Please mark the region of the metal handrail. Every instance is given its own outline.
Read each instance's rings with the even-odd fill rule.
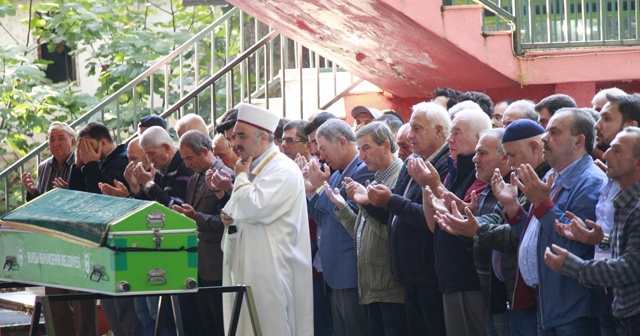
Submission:
[[[336,64],[305,48],[300,44],[281,35],[253,19],[255,43],[245,49],[244,42],[250,40],[246,35],[244,13],[234,8],[166,56],[161,58],[145,71],[70,124],[75,129],[94,118],[105,120],[105,110],[115,103],[116,124],[114,128],[116,141],[127,138],[127,130],[132,126],[131,122],[139,119],[137,114],[149,105],[150,113],[155,113],[154,97],[164,99],[162,109],[159,114],[166,118],[178,113],[178,117],[193,107],[193,112],[198,112],[203,101],[200,96],[210,88],[210,121],[214,124],[219,107],[227,109],[242,101],[263,100],[267,107],[273,98],[283,99],[283,112],[286,118],[286,69],[296,69],[300,78],[300,92],[299,111],[301,119],[304,108],[302,78],[303,68],[315,69],[316,77],[316,109],[326,109],[345,95],[362,81],[351,77],[348,88],[338,92],[338,74],[342,72]],[[19,176],[15,177],[16,172],[21,175],[27,168],[32,169],[32,160],[36,159],[36,166],[40,163],[41,155],[48,147],[48,143],[42,143],[0,173],[0,181],[4,182],[5,201],[5,211],[11,210],[11,187],[19,183]],[[226,45],[230,43],[229,23],[232,15],[240,15],[240,47],[237,55],[229,53],[229,48],[225,49],[224,65],[214,72],[215,53],[213,49],[216,44],[213,33],[215,29],[223,27],[227,29],[225,33]],[[190,91],[185,89],[184,73],[186,60],[184,54],[188,51],[193,51],[192,61],[196,68],[199,64],[198,55],[199,41],[209,36],[211,43],[211,76],[200,76],[195,70],[195,79]],[[333,93],[328,103],[321,104],[321,88],[319,75],[330,71],[333,76]],[[178,89],[180,98],[175,102],[170,101],[170,64],[179,60]],[[121,121],[119,97],[132,92],[133,96],[133,118]],[[165,78],[164,87],[164,97],[159,97],[155,92],[154,76],[163,69]],[[138,102],[136,90],[140,84],[150,86],[150,94],[146,101]],[[223,96],[227,100],[218,105],[215,99],[220,96],[216,88],[224,90]],[[12,192],[22,193],[20,198],[23,203],[27,192],[22,185],[20,189]],[[258,32],[269,29],[265,36],[259,36]],[[274,52],[280,51],[280,62],[276,58]],[[291,51],[295,54],[293,60],[288,56]],[[217,85],[217,81],[224,81],[223,85]],[[279,86],[280,91],[271,92]],[[122,129],[123,124],[128,124],[126,128]]]
[[[100,112],[111,103],[118,99],[122,95],[135,88],[135,86],[153,75],[156,71],[160,69],[173,59],[180,55],[191,46],[215,29],[228,20],[233,15],[240,11],[236,8],[234,8],[226,13],[207,27],[195,35],[168,55],[163,57],[141,74],[108,97],[104,99],[91,109],[70,124],[72,128],[79,126],[89,120]],[[8,167],[4,171],[0,172],[0,180],[4,179],[18,167],[22,166],[28,161],[38,155],[48,147],[48,143],[43,143],[34,149]]]
[[[505,0],[458,0],[454,4],[469,4],[473,1],[484,8],[483,17],[483,31],[487,32],[505,29],[501,22],[506,23],[513,34],[513,44],[514,52],[519,55],[525,50],[544,49],[635,46],[640,45],[640,0]],[[444,0],[445,5],[452,5],[449,0]]]
[[[511,28],[513,39],[513,47],[515,55],[522,55],[522,42],[519,35],[520,27],[520,21],[517,15],[506,10],[501,7],[497,4],[490,0],[472,0],[483,7],[484,9],[493,12],[497,16],[501,18],[507,22]],[[520,0],[514,0],[516,4],[515,8],[519,8],[518,4]]]
[[[195,89],[184,96],[177,102],[162,113],[161,116],[165,118],[171,115],[187,103],[212,85],[239,64],[248,58],[252,54],[266,45],[270,41],[280,34],[275,31],[272,31],[248,49],[242,53],[235,59],[228,63],[208,79],[196,87]]]

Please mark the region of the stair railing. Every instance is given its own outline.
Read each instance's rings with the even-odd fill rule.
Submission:
[[[270,108],[282,111],[284,116],[290,118],[300,118],[316,109],[328,109],[362,81],[329,60],[276,32],[267,26],[234,8],[168,55],[160,59],[148,69],[70,124],[73,128],[78,129],[92,121],[102,121],[113,130],[114,140],[118,142],[131,137],[137,130],[137,122],[143,115],[158,114],[166,118],[169,125],[186,113],[197,113],[213,126],[217,117],[240,102],[251,102],[268,107],[278,101],[280,106]],[[26,190],[21,186],[20,177],[24,172],[33,172],[47,152],[48,144],[43,143],[0,173],[0,180],[4,185],[4,213],[23,203],[26,197]],[[312,90],[302,82],[307,74],[315,74],[315,84]],[[292,93],[291,86],[286,83],[292,78],[299,83]],[[233,19],[239,29],[232,31]],[[215,56],[222,47],[223,57]],[[152,94],[143,95],[139,92],[147,92]]]

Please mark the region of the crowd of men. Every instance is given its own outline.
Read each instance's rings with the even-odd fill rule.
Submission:
[[[199,287],[242,284],[251,286],[263,335],[586,335],[640,335],[640,97],[615,88],[598,91],[589,108],[581,108],[566,94],[554,94],[536,103],[526,100],[492,102],[488,95],[445,88],[434,91],[432,100],[414,105],[407,123],[396,113],[358,105],[351,112],[353,126],[327,112],[316,113],[308,120],[283,120],[267,110],[245,103],[219,117],[213,140],[203,119],[191,113],[176,123],[177,145],[162,117],[150,116],[141,119],[138,138],[120,145],[114,143],[105,124],[90,123],[77,134],[65,123],[54,122],[48,132],[52,157],[38,166],[37,182],[27,173],[22,178],[30,200],[55,187],[156,201],[196,221],[198,232]],[[171,316],[157,316],[157,297],[101,301],[114,335],[151,335],[157,318],[165,320],[163,335],[175,334]],[[232,297],[200,293],[179,296],[185,335],[224,335],[229,322]],[[60,304],[53,310],[55,331],[63,335],[95,335],[95,303]],[[252,322],[245,310],[241,315],[238,335],[252,334]]]

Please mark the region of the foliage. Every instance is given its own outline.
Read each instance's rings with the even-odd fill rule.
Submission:
[[[81,116],[100,100],[114,93],[144,71],[158,59],[166,55],[191,37],[221,14],[219,9],[208,6],[183,7],[181,3],[170,0],[145,1],[141,0],[80,0],[72,2],[57,0],[35,4],[31,3],[19,5],[18,9],[26,13],[21,22],[28,27],[38,44],[48,44],[50,51],[61,44],[71,48],[73,56],[83,55],[86,60],[81,66],[87,69],[89,75],[98,76],[100,85],[94,95],[83,94],[76,83],[63,83],[53,84],[44,74],[48,62],[36,59],[39,45],[18,43],[19,38],[11,35],[2,19],[16,16],[19,12],[9,0],[0,0],[0,30],[17,43],[0,47],[0,155],[6,160],[9,148],[19,155],[27,153],[45,139],[38,133],[46,133],[49,124],[55,120],[71,122]],[[151,95],[175,102],[181,95],[176,79],[180,68],[177,60],[170,64],[171,73],[167,76],[155,75],[152,89],[148,79],[137,85],[134,89],[119,96],[115,103],[106,106],[99,117],[113,130],[120,126],[133,131],[137,122],[134,117],[154,112],[159,113],[167,102],[161,102],[149,107],[147,102]],[[185,71],[198,72],[201,77],[210,75],[211,69],[217,70],[224,61],[219,64],[199,64],[187,63]],[[22,191],[17,177],[11,183],[18,182],[11,189],[11,197],[20,197]],[[209,45],[203,45],[199,50],[199,57],[206,60],[212,49]],[[227,47],[238,51],[237,22],[233,28],[236,41]],[[199,110],[208,108],[209,97],[203,93]],[[193,85],[193,78],[186,76],[184,80],[186,85]],[[169,92],[165,94],[165,78],[169,79]],[[213,49],[223,57],[225,50]],[[220,29],[215,36],[220,36],[227,33]],[[12,162],[0,163],[0,168]],[[187,62],[193,53],[185,56]],[[164,19],[156,20],[159,15]],[[209,44],[213,41],[203,41]]]

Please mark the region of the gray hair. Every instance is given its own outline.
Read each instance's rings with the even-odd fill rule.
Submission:
[[[352,129],[345,121],[338,119],[329,119],[322,124],[316,131],[316,137],[322,136],[328,141],[333,144],[337,143],[340,137],[344,137],[349,143],[355,144],[355,135]]]
[[[213,152],[211,139],[206,135],[197,130],[189,130],[180,138],[179,143],[179,147],[185,146],[191,149],[195,153],[201,153],[202,149],[205,148],[211,152]]]
[[[477,110],[482,112],[485,113],[480,106],[476,103],[470,100],[467,100],[460,102],[455,105],[448,110],[451,119],[453,119],[457,113],[468,110]]]
[[[446,138],[449,135],[451,127],[451,119],[446,109],[445,109],[440,105],[436,103],[430,102],[422,102],[417,104],[412,107],[412,113],[425,113],[426,118],[428,123],[431,128],[438,126],[442,127],[443,136]]]
[[[167,131],[163,128],[159,126],[152,126],[143,133],[140,138],[140,146],[143,148],[149,146],[156,147],[156,148],[160,147],[164,144],[168,144],[172,147],[175,147],[172,139]]]
[[[572,136],[585,135],[585,148],[586,153],[591,153],[593,150],[595,142],[595,137],[596,133],[594,128],[595,122],[591,115],[583,109],[579,108],[560,108],[554,115],[554,117],[559,114],[567,114],[572,117],[570,133]]]
[[[501,155],[505,154],[504,153],[504,149],[503,148],[501,139],[504,134],[505,130],[504,128],[490,128],[492,129],[487,129],[480,132],[479,137],[479,139],[484,137],[488,137],[497,139],[497,145],[496,152]]]
[[[640,128],[638,127],[629,126],[629,127],[624,128],[619,134],[626,133],[630,134],[634,136],[636,141],[633,147],[633,154],[634,158],[640,157]]]
[[[292,120],[287,123],[283,126],[283,131],[286,131],[290,129],[295,129],[296,131],[296,136],[298,136],[303,142],[307,142],[309,139],[308,140],[308,136],[304,131],[305,127],[310,123],[304,120]]]
[[[459,112],[454,119],[466,119],[470,120],[469,126],[469,130],[474,137],[479,140],[479,135],[482,131],[493,128],[492,127],[491,119],[488,116],[483,110],[479,109],[466,109]]]
[[[505,111],[510,111],[514,110],[520,112],[522,119],[529,119],[538,122],[538,113],[535,109],[535,104],[529,100],[524,99],[520,100],[514,102],[509,105]]]
[[[217,133],[216,133],[213,138],[212,143],[213,147],[214,146],[220,141],[226,141],[226,139],[223,134]]]
[[[627,93],[619,88],[613,87],[614,88],[610,88],[604,89],[596,93],[591,101],[592,105],[595,105],[597,101],[601,100],[605,100],[610,101],[607,97],[608,95],[615,96],[623,96],[627,95]]]
[[[397,145],[394,138],[390,128],[383,122],[378,121],[374,121],[364,126],[357,131],[355,135],[357,140],[358,139],[365,136],[370,133],[373,140],[379,146],[383,145],[385,141],[389,141],[391,146],[390,147],[390,153],[396,153],[397,149]]]

